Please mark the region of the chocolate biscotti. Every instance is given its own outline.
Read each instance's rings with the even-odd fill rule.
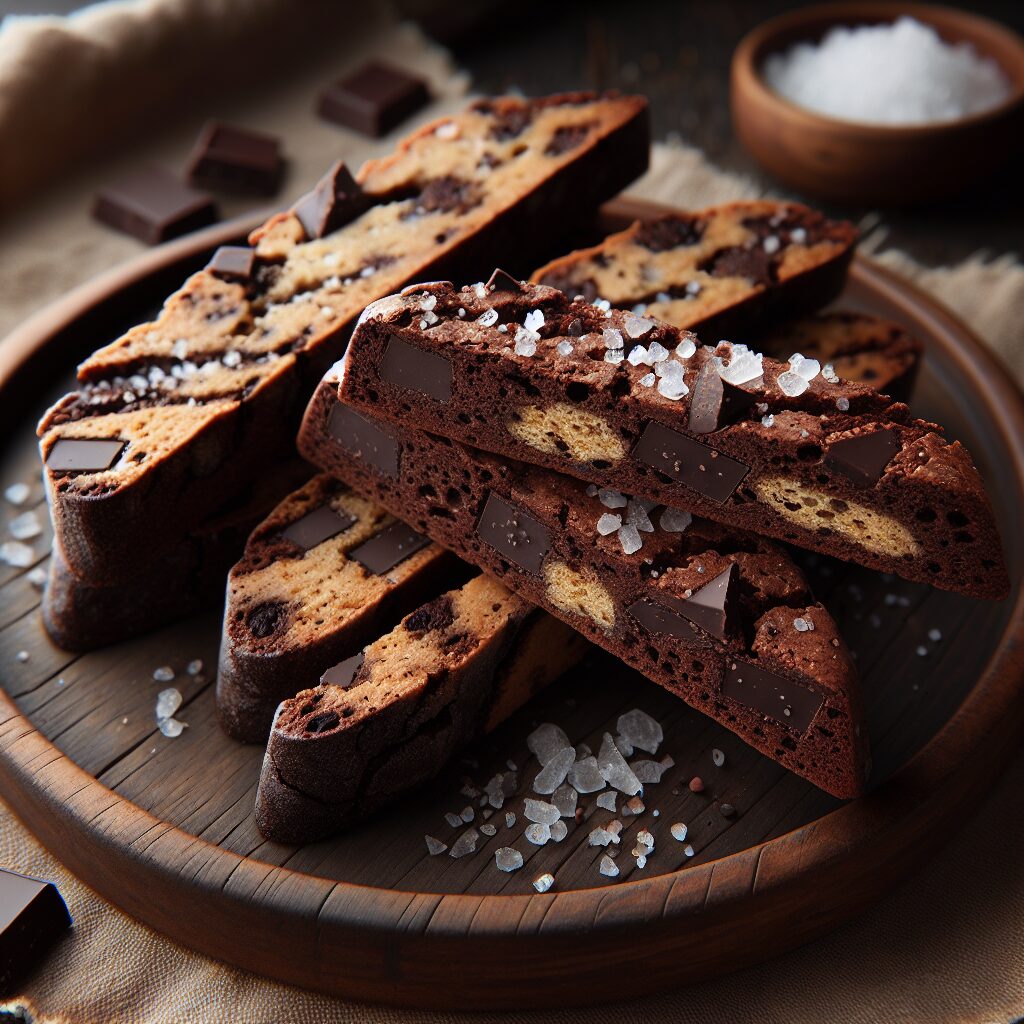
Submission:
[[[737,734],[761,752],[837,796],[851,796],[861,791],[866,771],[866,741],[854,667],[832,618],[814,599],[803,575],[780,547],[757,536],[594,487],[556,473],[490,455],[407,427],[395,430],[337,403],[335,376],[331,372],[313,397],[300,433],[299,448],[307,458],[404,517],[417,528],[555,616]],[[375,445],[366,445],[367,424],[374,428]]]
[[[520,283],[497,271],[490,283],[457,289],[447,282],[416,286],[367,307],[345,355],[339,397],[362,411],[679,508],[883,571],[979,597],[1002,598],[1009,588],[1000,542],[983,484],[966,448],[943,437],[938,426],[913,418],[906,406],[865,386],[846,382],[797,353],[783,365],[739,345],[699,346],[692,335],[655,320],[570,299],[557,289]]]
[[[460,588],[440,595],[408,615],[396,629],[378,639],[339,669],[334,681],[306,690],[282,704],[274,721],[258,789],[256,821],[265,838],[290,843],[313,841],[338,831],[431,779],[458,749],[485,734],[581,658],[588,644],[578,634],[486,576],[477,576]]]
[[[593,247],[569,254],[538,269],[531,279],[591,302],[599,300],[697,332],[708,343],[724,337],[741,338],[766,326],[821,308],[841,291],[857,237],[856,228],[848,222],[832,220],[800,204],[763,201],[727,203],[698,212],[680,212],[638,222]]]
[[[451,586],[468,577],[468,568],[429,539],[333,478],[321,474],[284,499],[254,530],[228,579],[216,696],[218,719],[228,735],[245,742],[264,742],[279,703],[314,682],[439,590],[439,579]]]
[[[478,260],[487,247],[538,247],[565,229],[566,221],[590,211],[645,170],[648,156],[646,104],[642,98],[573,94],[542,99],[488,99],[416,131],[390,157],[366,163],[355,182],[340,163],[289,211],[276,215],[251,235],[249,247],[227,247],[169,298],[155,321],[137,326],[81,363],[78,388],[47,411],[38,428],[54,523],[70,571],[93,584],[129,577],[136,551],[171,545],[219,507],[290,443],[281,423],[297,422],[309,392],[343,347],[348,328],[366,304],[413,279]]]

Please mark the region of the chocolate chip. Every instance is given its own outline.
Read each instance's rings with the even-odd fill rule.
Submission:
[[[293,213],[300,221],[308,238],[313,239],[321,238],[348,223],[361,213],[368,204],[366,197],[351,175],[343,161],[337,161],[312,190],[300,198],[293,207]]]
[[[266,602],[251,609],[246,618],[246,625],[251,635],[259,639],[264,639],[279,631],[283,624],[286,616],[287,606],[281,602]]]
[[[691,597],[673,604],[681,614],[695,624],[720,639],[726,639],[731,616],[734,612],[734,586],[737,566],[732,562],[726,570],[692,593]]]
[[[383,428],[339,401],[332,409],[328,421],[328,433],[355,457],[390,477],[398,477],[400,449],[396,439]]]
[[[330,685],[345,689],[349,688],[353,683],[357,673],[364,661],[364,654],[359,652],[326,670],[320,677],[320,685]]]
[[[395,521],[382,531],[349,552],[349,557],[361,564],[372,575],[381,575],[389,571],[431,543],[428,538],[422,535],[403,522]]]
[[[823,458],[823,465],[857,484],[869,484],[877,481],[892,458],[902,447],[898,433],[890,429],[881,429],[872,432],[839,439],[830,443]]]
[[[317,735],[330,731],[335,728],[340,724],[340,717],[336,711],[325,711],[315,715],[305,724],[305,732],[310,734]]]
[[[497,551],[524,570],[535,575],[540,575],[542,563],[551,547],[551,536],[548,528],[530,515],[493,493],[489,493],[486,503],[477,526],[478,536]]]
[[[627,610],[637,623],[650,632],[665,634],[691,642],[706,642],[706,640],[688,619],[664,605],[658,599],[644,598],[628,606]]]
[[[354,73],[329,85],[320,95],[317,111],[321,117],[371,136],[378,137],[386,133],[429,102],[430,97],[425,80],[380,62],[372,62],[363,66]]]
[[[126,446],[126,442],[119,439],[80,439],[62,438],[57,440],[47,455],[45,462],[47,469],[53,472],[100,472],[110,469],[120,456]]]
[[[149,244],[155,244],[213,223],[218,217],[212,197],[182,184],[174,175],[159,167],[146,167],[100,190],[94,201],[93,215],[97,220]]]
[[[232,280],[248,280],[252,275],[255,263],[255,252],[252,248],[245,246],[221,246],[215,252],[205,269],[212,274],[223,279]]]
[[[744,277],[752,284],[766,286],[772,283],[775,278],[772,257],[761,246],[745,247],[734,246],[719,250],[699,267],[714,277]]]
[[[728,659],[721,686],[722,695],[732,699],[802,733],[807,729],[824,700],[823,694],[805,685],[798,683],[750,663]]]
[[[559,156],[580,146],[589,134],[593,124],[583,124],[567,125],[558,127],[549,141],[544,151],[546,156]]]
[[[632,453],[634,457],[664,474],[692,488],[702,495],[722,503],[732,494],[748,473],[750,467],[653,420],[648,422]]]
[[[664,217],[643,222],[635,232],[632,240],[653,252],[667,251],[676,248],[696,245],[703,236],[706,224],[698,218],[681,215],[669,215]]]
[[[509,274],[500,268],[496,268],[488,280],[486,286],[489,291],[496,292],[504,292],[519,293],[523,291],[521,283]]]
[[[278,138],[217,122],[208,122],[201,132],[189,160],[187,177],[190,182],[241,194],[258,195],[273,195],[279,188],[284,165]]]
[[[406,342],[396,335],[391,335],[378,371],[382,379],[402,387],[419,392],[439,401],[446,402],[451,398],[453,367],[448,359],[435,353],[428,352]]]
[[[412,612],[405,620],[404,625],[409,632],[421,634],[445,629],[454,622],[455,615],[451,595],[443,594]]]
[[[739,419],[757,400],[757,395],[723,379],[714,363],[709,361],[703,365],[696,379],[691,400],[688,427],[692,432],[700,434],[711,433]]]
[[[355,516],[345,513],[340,513],[327,506],[321,506],[295,521],[282,532],[282,537],[306,551],[350,528],[357,520]]]
[[[39,966],[45,953],[70,926],[72,922],[65,903],[55,885],[0,868],[0,999],[13,995],[15,989],[32,970]]]
[[[493,123],[489,134],[495,141],[508,141],[519,136],[532,121],[532,111],[526,107],[518,107],[499,112],[496,105],[483,101],[474,105],[474,109],[492,116]]]
[[[446,213],[457,212],[463,215],[481,203],[483,196],[477,183],[464,180],[454,175],[447,175],[428,182],[417,197],[415,207],[417,213]]]

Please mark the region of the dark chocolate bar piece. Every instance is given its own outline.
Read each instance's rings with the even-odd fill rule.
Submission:
[[[331,84],[320,95],[318,109],[319,116],[373,137],[382,136],[428,103],[430,98],[425,80],[380,62],[370,62],[354,73]]]
[[[212,120],[205,125],[198,138],[188,162],[187,178],[190,183],[233,193],[270,196],[276,193],[280,186],[284,165],[278,138]]]
[[[45,953],[72,923],[66,904],[54,884],[19,874],[0,868],[0,999],[14,994],[14,989],[30,971],[39,966]]]
[[[141,169],[100,190],[94,200],[93,217],[117,230],[135,237],[148,244],[156,244],[211,224],[217,219],[217,209],[211,196],[188,187],[163,168],[152,166]]]

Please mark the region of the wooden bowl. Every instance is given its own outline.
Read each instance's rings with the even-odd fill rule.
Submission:
[[[869,2],[815,5],[772,19],[748,34],[736,49],[731,66],[731,106],[734,125],[739,138],[766,170],[802,192],[838,201],[866,204],[906,204],[933,200],[960,192],[998,169],[1019,148],[1024,137],[1024,42],[1016,33],[994,22],[962,11],[928,4]],[[919,126],[882,126],[842,120],[819,114],[788,101],[769,87],[760,73],[767,56],[802,41],[818,41],[833,26],[886,23],[906,14],[934,27],[947,42],[969,42],[980,55],[993,57],[1011,81],[1011,93],[1003,103],[987,111],[942,124]]]

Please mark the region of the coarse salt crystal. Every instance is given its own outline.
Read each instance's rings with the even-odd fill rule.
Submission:
[[[680,533],[685,531],[692,523],[692,514],[688,512],[674,508],[666,507],[661,514],[659,521],[659,525],[664,531],[672,533]]]
[[[25,650],[19,650],[16,655],[16,660],[21,663],[28,662],[30,657],[29,652]]]
[[[5,563],[15,568],[27,568],[35,559],[35,553],[31,547],[18,541],[8,541],[0,544],[0,561]]]
[[[531,357],[536,353],[537,345],[540,336],[535,332],[524,327],[518,327],[516,333],[514,340],[514,349],[516,354],[525,357]]]
[[[448,849],[447,844],[429,835],[425,835],[425,841],[428,851],[431,856],[435,856],[444,852]]]
[[[604,513],[599,517],[596,527],[598,533],[603,536],[607,536],[617,531],[622,525],[622,516],[609,513]]]
[[[166,737],[171,738],[175,738],[179,737],[188,725],[172,717],[159,719],[158,724],[159,731]]]
[[[651,760],[640,760],[631,764],[631,768],[634,773],[640,782],[644,784],[655,784],[660,782],[663,775],[667,768],[667,766]]]
[[[801,353],[795,353],[790,357],[789,364],[790,370],[802,377],[807,381],[811,381],[820,371],[820,364],[818,360],[805,358]]]
[[[506,812],[505,817],[505,823],[508,828],[514,827],[516,823],[516,817],[515,813],[511,812]]]
[[[717,747],[712,750],[712,759],[715,766],[720,767],[724,766],[725,760],[725,755],[723,751]]]
[[[636,796],[642,792],[642,785],[624,759],[621,753],[615,745],[613,738],[609,733],[605,733],[597,759],[601,775],[608,784],[628,796]]]
[[[640,550],[642,546],[642,540],[636,526],[630,525],[624,525],[618,532],[618,537],[624,554],[630,555]]]
[[[576,790],[569,784],[564,784],[556,790],[552,796],[552,802],[558,809],[561,817],[566,818],[574,817],[578,801],[578,795]]]
[[[541,846],[546,844],[551,839],[551,827],[549,824],[536,822],[528,826],[524,833],[525,837],[530,844]]]
[[[624,508],[628,505],[628,500],[625,495],[617,491],[603,488],[596,493],[602,505],[609,509]]]
[[[763,375],[763,360],[761,354],[751,351],[747,346],[740,344],[732,344],[729,362],[726,366],[719,357],[715,357],[721,378],[727,382],[737,386],[755,380]]]
[[[436,128],[434,133],[436,137],[445,140],[451,140],[457,138],[460,133],[460,127],[457,121],[448,121],[441,124]]]
[[[645,319],[633,313],[627,313],[624,318],[624,326],[627,334],[633,339],[641,337],[654,328],[655,324],[653,321]]]
[[[928,631],[928,639],[933,642],[937,642],[941,641],[942,637],[941,631],[937,628],[933,628]]]
[[[36,513],[30,510],[19,515],[10,521],[8,529],[11,535],[15,540],[24,541],[32,539],[40,535],[42,531],[42,526]]]
[[[686,824],[679,822],[672,824],[670,831],[673,838],[680,842],[685,841],[688,832],[688,828]]]
[[[622,334],[619,330],[612,328],[606,328],[602,330],[602,337],[605,348],[609,350],[620,350],[624,348],[624,342]]]
[[[155,711],[157,720],[168,718],[172,717],[179,709],[183,702],[182,694],[176,688],[169,688],[160,692],[157,699]]]
[[[769,428],[773,426],[774,422],[774,418],[773,414],[768,414],[763,416],[761,422],[764,427]]]
[[[790,370],[786,370],[779,374],[776,382],[779,388],[786,396],[795,397],[806,391],[809,385],[807,380],[798,374]]]
[[[619,873],[619,869],[610,856],[604,855],[600,860],[599,870],[602,875],[610,877],[616,877]]]
[[[565,732],[559,727],[551,723],[543,723],[534,730],[527,738],[527,747],[537,758],[541,765],[546,765],[567,747],[572,747]]]
[[[559,356],[566,357],[574,353],[574,348],[572,343],[566,340],[563,340],[556,345],[556,351]]]
[[[596,801],[597,806],[615,813],[616,809],[617,794],[614,790],[610,790],[599,795]]]
[[[840,382],[840,379],[836,373],[832,364],[825,364],[821,371],[823,377],[828,383],[836,384]]]
[[[676,345],[675,354],[682,359],[687,359],[693,356],[696,351],[696,346],[694,342],[691,338],[685,338]]]
[[[27,574],[27,578],[30,584],[38,589],[42,589],[46,583],[46,571],[42,566],[31,569]]]
[[[556,843],[564,840],[568,833],[568,827],[564,821],[559,820],[549,826],[550,832],[550,839]]]
[[[154,670],[152,677],[155,681],[162,682],[167,682],[172,681],[175,677],[175,670],[169,666],[161,666]]]
[[[458,859],[471,853],[475,852],[476,846],[479,839],[479,832],[474,828],[470,828],[460,836],[451,847],[448,854],[454,859]]]
[[[533,310],[527,314],[524,320],[524,327],[531,332],[538,332],[544,326],[545,322],[544,313],[540,310]]]
[[[849,410],[850,406],[849,399],[844,396],[841,396],[836,399],[836,407],[838,411],[845,412]]]
[[[601,772],[596,758],[591,755],[578,760],[568,774],[568,781],[578,793],[585,794],[599,791],[605,788],[606,782]]]
[[[664,737],[661,725],[647,713],[639,709],[634,709],[621,715],[617,721],[617,730],[620,735],[627,739],[633,746],[651,754],[656,752]]]
[[[549,826],[559,819],[561,815],[557,807],[550,803],[527,798],[525,802],[524,816],[532,822],[543,824]]]
[[[555,792],[564,782],[568,772],[575,762],[575,752],[572,746],[567,746],[548,762],[536,777],[533,784],[534,792],[544,795],[549,795]]]
[[[927,648],[923,645],[919,645],[916,649],[917,656],[925,657],[929,653]]]
[[[23,482],[18,482],[8,486],[4,492],[5,499],[11,504],[17,506],[23,505],[28,499],[30,495],[30,486]]]
[[[814,624],[810,619],[806,619],[802,617],[798,617],[793,620],[794,628],[799,632],[814,631]]]
[[[492,308],[487,310],[478,317],[476,322],[482,326],[487,327],[492,326],[498,321],[499,317],[498,311]]]
[[[657,380],[656,373],[650,372],[641,377],[638,382],[641,385],[645,387],[653,387]]]
[[[468,823],[472,822],[475,816],[475,812],[474,808],[470,806],[466,806],[460,814],[461,822]]]
[[[481,833],[489,837],[496,835],[497,829],[495,825],[485,823],[480,826]]]
[[[189,662],[186,668],[187,674],[191,676],[198,676],[203,670],[204,664],[201,659],[194,659],[193,661]]]
[[[454,828],[460,827],[463,823],[461,816],[453,812],[446,812],[444,818],[448,825]]]
[[[628,525],[634,525],[639,531],[646,532],[654,532],[654,528],[648,514],[647,510],[641,502],[633,499],[627,500],[627,509],[624,522]]]
[[[545,873],[536,878],[532,883],[535,890],[539,893],[544,893],[551,889],[554,883],[554,879],[553,875],[549,873]]]

